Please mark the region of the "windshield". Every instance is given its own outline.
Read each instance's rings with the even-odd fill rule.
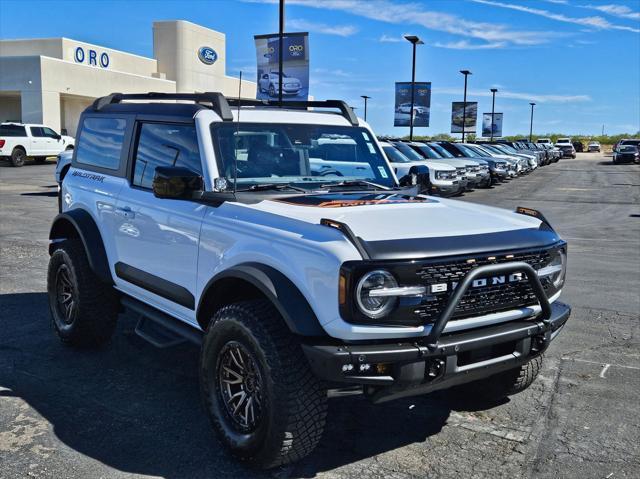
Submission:
[[[442,157],[436,153],[432,148],[424,144],[417,144],[414,146],[428,158],[431,159],[439,159]]]
[[[440,145],[436,143],[428,143],[428,145],[432,148],[444,158],[455,158],[453,154],[450,153],[450,152]]]
[[[411,161],[422,161],[425,159],[421,155],[414,150],[408,145],[406,143],[398,142],[393,145],[404,155]]]
[[[306,184],[364,180],[390,187],[395,186],[395,181],[385,158],[367,129],[354,127],[304,124],[223,123],[212,125],[211,130],[221,177],[225,177],[229,180],[235,178],[234,159],[237,159],[237,186],[270,183],[294,184],[301,183]]]
[[[465,145],[459,144],[455,144],[456,148],[462,152],[465,156],[470,157],[478,157],[478,153],[476,151],[469,147]]]
[[[383,146],[382,148],[387,157],[390,162],[395,163],[409,163],[412,161],[394,147],[389,145],[390,146]]]
[[[619,151],[622,152],[628,153],[637,151],[637,147],[633,145],[622,145],[619,147]]]
[[[518,154],[517,150],[516,150],[512,147],[511,146],[502,144],[503,145],[492,145],[492,147],[498,149],[498,150],[508,154]]]
[[[468,149],[469,148],[476,152],[479,156],[486,157],[491,157],[493,156],[493,152],[488,147],[487,149],[485,145],[479,146],[481,145],[468,145]]]

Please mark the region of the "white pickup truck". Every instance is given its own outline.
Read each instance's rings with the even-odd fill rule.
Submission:
[[[5,158],[10,160],[13,166],[23,166],[26,159],[32,157],[39,162],[45,161],[47,157],[56,155],[65,150],[73,149],[75,144],[74,138],[65,135],[61,135],[52,129],[44,125],[34,124],[10,123],[0,123],[0,158]]]

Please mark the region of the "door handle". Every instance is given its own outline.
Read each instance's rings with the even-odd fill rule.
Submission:
[[[131,219],[135,217],[135,213],[132,211],[130,207],[126,206],[124,207],[117,207],[116,210],[116,214],[117,214],[126,218]]]

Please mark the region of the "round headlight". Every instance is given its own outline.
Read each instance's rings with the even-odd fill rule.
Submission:
[[[375,289],[394,288],[399,285],[391,273],[384,270],[376,270],[367,273],[359,280],[356,290],[356,300],[358,307],[363,314],[373,319],[378,319],[388,314],[395,306],[397,302],[397,297],[389,296],[378,296],[374,297],[370,296],[370,292]]]
[[[558,249],[554,254],[550,262],[538,272],[539,276],[549,278],[553,284],[553,286],[557,289],[561,288],[564,282],[566,270],[566,254],[564,250]]]

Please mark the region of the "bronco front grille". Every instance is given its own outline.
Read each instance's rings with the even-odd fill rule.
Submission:
[[[430,294],[413,312],[425,322],[435,321],[444,308],[455,287],[468,273],[479,266],[509,262],[526,262],[536,269],[542,268],[549,263],[551,256],[549,251],[541,251],[511,254],[499,254],[458,259],[454,261],[440,261],[427,264],[419,268],[416,272],[420,282],[428,286],[428,292],[431,285],[438,284],[447,284],[446,291]],[[521,280],[506,281],[500,284],[489,284],[470,288],[462,298],[455,311],[452,320],[475,316],[491,312],[497,312],[537,304],[537,299],[524,274]]]

